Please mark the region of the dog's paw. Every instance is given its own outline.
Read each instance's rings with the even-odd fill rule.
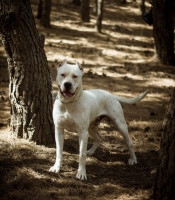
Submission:
[[[92,156],[93,155],[95,151],[93,149],[89,149],[87,152],[87,156]]]
[[[56,164],[48,170],[50,171],[48,172],[52,172],[57,173],[60,171],[60,165],[56,165]]]
[[[82,170],[78,170],[78,172],[76,176],[76,178],[77,178],[81,180],[87,180],[86,171],[86,169],[80,169]]]
[[[129,158],[128,163],[130,165],[138,164],[137,163],[137,158],[135,157],[133,158]]]

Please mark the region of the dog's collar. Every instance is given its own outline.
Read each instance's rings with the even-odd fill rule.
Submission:
[[[59,95],[56,95],[58,96],[54,99],[57,100],[57,99],[63,104],[70,104],[75,102],[79,100],[78,99],[70,102],[66,102],[62,101],[61,100],[59,97]]]

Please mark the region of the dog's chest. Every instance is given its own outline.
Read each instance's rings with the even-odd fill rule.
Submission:
[[[75,118],[73,118],[71,114],[67,112],[64,112],[62,116],[60,116],[60,125],[65,129],[69,131],[76,132],[78,128],[78,125]]]
[[[66,109],[65,106],[60,106],[59,104],[55,104],[54,107],[53,113],[54,121],[55,124],[58,124],[58,126],[72,132],[77,132],[79,125],[79,121],[77,117],[78,117],[76,111],[75,113],[72,109],[70,110]]]

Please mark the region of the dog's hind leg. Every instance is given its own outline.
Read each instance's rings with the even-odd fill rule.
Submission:
[[[128,161],[129,166],[130,165],[137,164],[137,158],[136,158],[134,150],[132,141],[129,134],[127,125],[125,120],[124,117],[123,111],[121,105],[117,102],[113,102],[112,107],[109,104],[108,109],[109,117],[112,119],[115,125],[118,129],[118,130],[123,136],[126,142],[130,153],[130,157]]]
[[[124,121],[120,119],[118,120],[117,118],[114,122],[117,127],[119,131],[123,136],[126,142],[130,153],[130,157],[128,161],[129,166],[130,165],[137,164],[137,158],[136,158],[134,150],[132,141],[128,132],[128,128],[126,123],[124,119]]]
[[[87,155],[90,156],[94,154],[96,150],[100,145],[100,144],[102,141],[102,139],[99,133],[98,132],[98,126],[100,122],[101,121],[96,121],[92,123],[89,128],[89,133],[93,138],[94,139],[93,146],[87,151]]]

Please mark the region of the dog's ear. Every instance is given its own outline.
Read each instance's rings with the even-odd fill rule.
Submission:
[[[81,71],[84,73],[82,65],[77,61],[76,62],[76,63]]]
[[[58,68],[62,66],[66,63],[67,63],[67,59],[64,59],[63,61],[59,63]]]

